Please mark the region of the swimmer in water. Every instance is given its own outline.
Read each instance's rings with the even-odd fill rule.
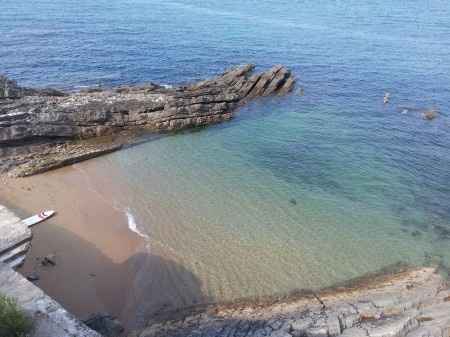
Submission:
[[[384,104],[385,104],[389,103],[390,95],[389,91],[388,93],[387,91],[384,96],[384,100],[383,98]]]

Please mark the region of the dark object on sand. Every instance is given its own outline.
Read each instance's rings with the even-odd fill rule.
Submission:
[[[26,276],[27,280],[31,282],[34,282],[39,280],[40,278],[38,274],[33,272],[33,273],[30,274]]]
[[[92,316],[83,322],[87,325],[87,326],[101,334],[106,337],[116,337],[120,335],[124,332],[124,328],[118,320],[112,316],[107,314],[100,313]]]
[[[297,205],[297,203],[296,199],[292,198],[289,200],[289,201],[291,205]]]
[[[55,266],[56,264],[55,260],[55,256],[54,254],[50,254],[46,256],[45,256],[42,261],[41,264],[44,266]]]

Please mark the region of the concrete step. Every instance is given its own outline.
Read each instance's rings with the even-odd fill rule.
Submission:
[[[5,257],[5,259],[13,258],[14,255],[20,255],[21,250],[26,247],[28,248],[27,244],[28,244],[32,237],[32,233],[28,226],[21,221],[16,215],[5,207],[0,204],[0,257]]]
[[[9,265],[14,269],[18,267],[23,263],[25,259],[25,255],[27,252],[30,246],[30,240],[29,240],[20,245],[3,253],[4,254],[0,254],[0,261]]]
[[[25,262],[26,257],[25,253],[24,255],[18,256],[6,264],[10,266],[11,268],[15,270],[16,269],[23,265],[24,261]]]

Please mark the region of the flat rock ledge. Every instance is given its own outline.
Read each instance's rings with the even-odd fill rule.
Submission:
[[[131,333],[130,337],[267,337],[331,337],[335,336],[356,337],[448,337],[450,333],[450,292],[442,276],[433,268],[424,268],[417,270],[410,270],[388,277],[372,280],[362,286],[325,292],[286,301],[280,301],[269,304],[253,305],[249,304],[222,306],[211,306],[197,311],[191,310],[186,313],[178,313],[176,318],[169,319],[161,317],[152,319],[144,331]]]
[[[254,74],[254,65],[244,65],[227,71],[214,78],[187,85],[170,88],[151,83],[146,85],[120,87],[109,89],[94,88],[74,93],[66,93],[51,89],[40,90],[20,87],[17,83],[0,75],[0,169],[0,173],[8,172],[13,176],[26,176],[109,152],[136,141],[134,134],[138,130],[143,130],[156,132],[171,131],[210,125],[231,119],[235,110],[240,106],[257,97],[287,94],[294,88],[295,80],[291,72],[280,64],[264,72]],[[101,139],[97,143],[91,139]],[[105,142],[105,137],[110,140]]]

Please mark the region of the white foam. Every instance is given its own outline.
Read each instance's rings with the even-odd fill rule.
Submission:
[[[139,236],[148,240],[150,239],[149,236],[139,230],[136,223],[134,215],[131,213],[130,209],[127,209],[125,212],[126,215],[128,220],[128,226],[131,231],[139,235]]]

